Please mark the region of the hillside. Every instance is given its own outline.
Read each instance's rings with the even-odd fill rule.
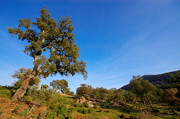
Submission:
[[[149,80],[149,82],[150,82],[159,88],[165,89],[169,88],[168,83],[164,82],[169,78],[170,78],[170,76],[180,71],[178,70],[179,71],[174,71],[161,74],[153,75],[144,75],[141,77],[145,80]],[[126,85],[120,88],[121,89],[128,90],[129,88],[129,84]]]

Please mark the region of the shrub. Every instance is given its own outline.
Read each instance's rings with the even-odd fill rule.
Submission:
[[[78,109],[77,111],[81,113],[83,112],[83,109]]]
[[[11,98],[12,96],[12,91],[1,87],[0,92],[0,96],[2,97]]]
[[[84,109],[82,113],[85,114],[89,113],[88,109]]]
[[[90,113],[94,110],[92,109],[90,109],[89,108],[88,113]]]
[[[61,115],[65,114],[68,110],[69,109],[65,107],[67,106],[61,105],[63,106],[59,106],[57,112],[57,114],[61,114]]]
[[[89,110],[87,109],[81,108],[83,109],[76,110],[79,112],[85,114],[89,113]]]
[[[47,115],[47,119],[54,119],[56,115],[56,113],[49,111]]]
[[[75,102],[74,107],[82,107],[82,105],[77,103],[76,104]]]
[[[84,107],[89,107],[88,103],[86,102],[84,103],[83,104]]]
[[[59,119],[65,119],[64,115],[60,114],[58,116]]]
[[[34,99],[30,96],[25,96],[24,95],[23,100],[28,101],[32,101]]]

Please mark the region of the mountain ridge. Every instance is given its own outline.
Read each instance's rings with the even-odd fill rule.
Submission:
[[[153,74],[149,75],[149,74],[141,76],[143,79],[144,80],[149,80],[149,82],[150,82],[159,88],[166,89],[170,88],[169,87],[167,82],[165,81],[172,76],[174,74],[178,72],[180,72],[180,70],[176,70],[178,71],[173,71],[160,74]],[[126,85],[125,85],[119,89],[121,89],[128,90],[130,87],[129,83]]]

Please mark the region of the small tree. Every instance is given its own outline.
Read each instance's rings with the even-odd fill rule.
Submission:
[[[121,89],[117,90],[119,89],[117,89],[113,91],[113,95],[111,99],[113,100],[110,100],[116,102],[119,101],[124,101],[124,98],[125,90]]]
[[[111,100],[113,96],[113,92],[115,92],[113,90],[109,90],[105,88],[101,87],[99,88],[97,88],[93,89],[93,91],[91,95],[91,97],[96,99],[103,100],[107,100],[105,101],[110,100]]]
[[[54,75],[58,73],[61,75],[65,75],[66,76],[70,75],[74,75],[77,73],[79,73],[84,76],[85,80],[87,77],[87,73],[85,69],[86,65],[84,61],[78,61],[79,56],[80,57],[79,53],[79,49],[76,43],[75,42],[74,35],[72,32],[74,28],[72,25],[72,20],[71,22],[70,17],[66,17],[66,18],[61,17],[61,20],[57,22],[54,18],[52,18],[50,13],[46,8],[42,8],[40,12],[40,17],[36,18],[36,22],[32,22],[29,18],[19,20],[19,25],[15,28],[9,27],[8,30],[10,34],[14,35],[18,35],[19,40],[26,41],[30,44],[26,45],[25,48],[24,53],[30,56],[34,59],[32,71],[25,77],[20,87],[17,91],[12,98],[16,100],[23,97],[24,93],[25,94],[30,81],[33,77],[41,76],[45,78],[46,78],[50,75]]]
[[[169,83],[171,88],[177,88],[178,90],[177,95],[176,93],[177,97],[179,97],[180,99],[180,71],[177,72],[173,74],[171,74],[171,76],[165,81]]]
[[[172,88],[170,89],[166,89],[165,92],[165,97],[164,95],[165,101],[167,101],[170,105],[175,106],[179,109],[180,109],[180,98],[177,97],[178,91],[178,89],[176,88]]]
[[[65,94],[70,95],[74,95],[74,92],[69,90],[71,89],[70,88],[66,88],[64,91]]]
[[[44,89],[46,90],[50,87],[48,85],[44,84],[42,84],[41,87],[41,89]]]
[[[142,78],[137,78],[139,79],[133,79],[130,83],[130,91],[137,95],[139,97],[140,97],[143,102],[147,102],[154,111],[154,109],[152,105],[153,98],[154,99],[156,98],[156,94],[158,90],[156,86],[151,83],[147,80],[143,80]]]
[[[68,87],[68,82],[64,79],[60,80],[52,80],[54,81],[50,82],[50,86],[52,86],[54,90],[60,90],[60,92],[64,93],[65,91]]]
[[[83,96],[87,98],[89,97],[93,90],[92,86],[90,85],[85,84],[81,84],[80,87],[77,88],[76,92],[78,96]]]

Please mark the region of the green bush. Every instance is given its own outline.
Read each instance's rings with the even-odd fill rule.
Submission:
[[[65,119],[64,115],[60,114],[58,116],[59,119]]]
[[[88,109],[84,109],[82,113],[85,114],[89,113]]]
[[[89,109],[86,109],[82,108],[78,110],[77,111],[81,113],[86,114],[90,113],[91,109],[89,112]]]
[[[89,108],[88,113],[90,113],[94,110],[92,109],[90,109]]]
[[[56,117],[56,113],[49,111],[47,115],[47,119],[54,119]]]
[[[89,107],[88,103],[86,102],[84,103],[83,104],[84,107]]]
[[[34,99],[30,96],[25,96],[24,95],[23,100],[28,101],[32,101]]]
[[[83,109],[78,109],[77,111],[81,113],[83,112]]]
[[[12,92],[12,91],[1,87],[0,92],[0,96],[2,97],[11,98],[13,93]]]
[[[83,105],[76,103],[75,102],[74,107],[82,107]]]
[[[68,111],[68,107],[67,109],[65,105],[61,105],[63,106],[59,106],[57,112],[57,114],[62,114],[62,115],[66,113]]]

